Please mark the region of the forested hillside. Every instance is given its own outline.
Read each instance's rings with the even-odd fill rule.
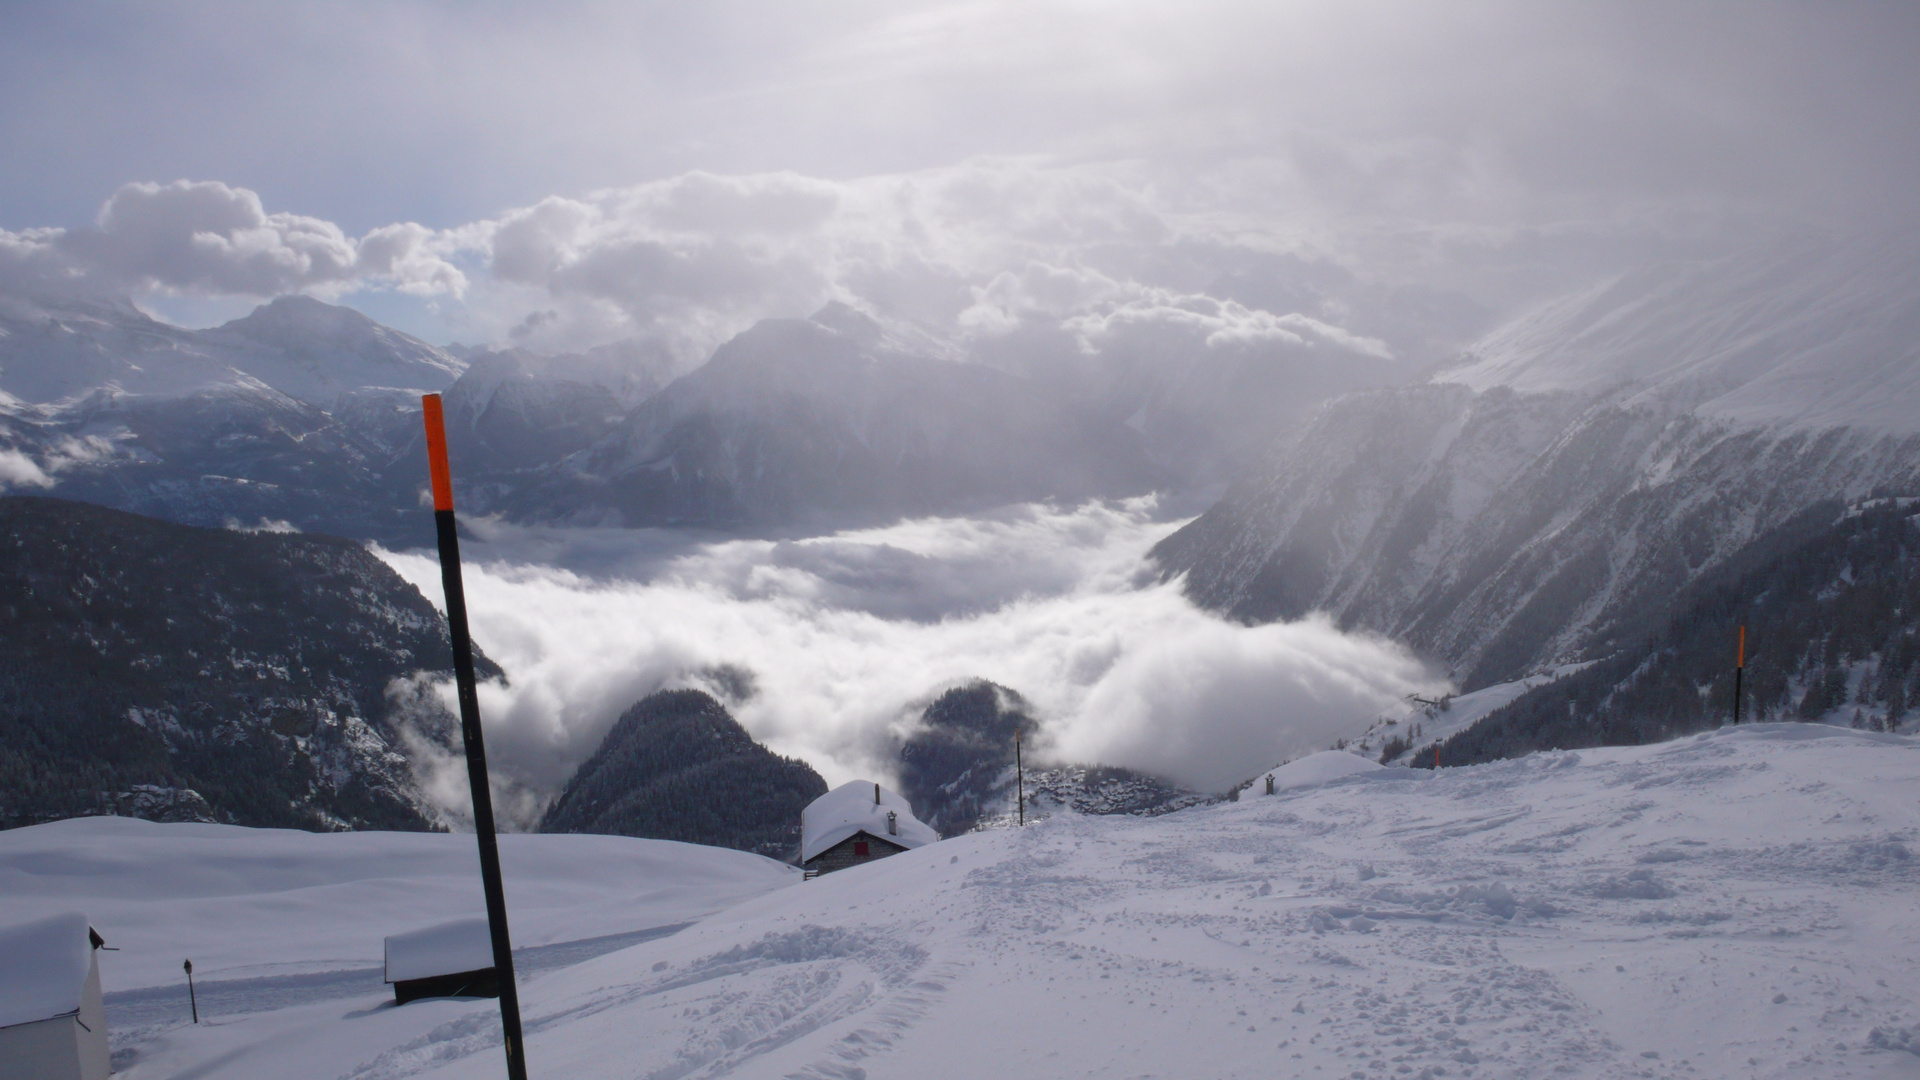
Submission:
[[[828,789],[822,777],[804,762],[779,756],[754,741],[718,701],[697,689],[658,691],[637,703],[618,719],[597,751],[577,771],[539,826],[542,832],[615,834],[735,848],[792,860],[799,846],[801,810]]]
[[[1920,499],[1882,498],[1850,508],[1831,502],[1816,506],[1753,543],[1677,596],[1668,610],[1645,612],[1646,635],[1619,643],[1618,650],[1586,669],[1538,687],[1445,743],[1441,754],[1446,764],[1467,764],[1541,749],[1649,743],[1731,721],[1738,627],[1747,626],[1743,713],[1746,720],[1826,720],[1887,731],[1908,714],[1920,691],[1920,529],[1915,528]]]
[[[395,681],[451,667],[444,620],[421,594],[356,542],[325,536],[241,532],[179,525],[65,500],[15,497],[0,499],[0,825],[98,813],[298,828],[427,828],[431,824],[402,748],[398,704],[388,694]],[[481,656],[482,677],[500,674]]]

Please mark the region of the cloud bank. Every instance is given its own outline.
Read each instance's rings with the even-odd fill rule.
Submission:
[[[171,291],[194,294],[269,297],[297,291],[333,295],[352,289],[386,287],[417,294],[462,293],[467,285],[466,275],[435,252],[446,249],[444,240],[422,226],[404,223],[380,227],[355,240],[330,221],[283,212],[267,213],[257,192],[214,181],[165,183],[126,183],[103,204],[91,228],[0,231],[0,285],[61,291],[76,289],[100,292]]]
[[[1061,760],[1129,765],[1214,791],[1284,757],[1323,748],[1405,694],[1439,685],[1436,674],[1391,641],[1343,633],[1321,619],[1248,628],[1192,607],[1173,585],[1142,580],[1142,555],[1174,525],[1155,521],[1151,500],[1062,510],[1030,505],[987,518],[922,520],[798,541],[719,541],[639,554],[611,577],[503,559],[529,537],[498,534],[467,567],[467,593],[476,642],[509,673],[510,685],[485,685],[481,697],[491,762],[516,794],[522,824],[560,788],[626,706],[660,686],[700,685],[724,697],[749,731],[779,752],[804,757],[832,782],[891,774],[891,750],[933,695],[962,680],[986,677],[1027,695],[1046,731],[1045,753]],[[427,596],[438,595],[437,563],[424,553],[380,553]],[[422,769],[448,806],[460,807],[464,781],[457,762],[426,755]]]
[[[578,2],[555,11],[431,4],[258,5],[211,0],[130,10],[83,1],[17,12],[0,43],[0,144],[51,149],[0,175],[0,273],[22,281],[151,291],[154,304],[304,291],[346,297],[378,318],[431,339],[575,350],[634,335],[660,340],[691,360],[761,316],[800,316],[837,299],[969,341],[1073,325],[1069,343],[1178,322],[1211,348],[1242,341],[1311,342],[1328,326],[1420,364],[1523,305],[1661,255],[1713,253],[1772,229],[1877,227],[1916,216],[1910,178],[1920,171],[1920,10],[1908,5],[1758,4],[1711,0],[1681,6],[1210,0],[1188,5],[1033,3],[634,6]]]

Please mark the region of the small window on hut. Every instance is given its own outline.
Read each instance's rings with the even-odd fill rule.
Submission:
[[[854,854],[858,857],[866,857],[870,856],[870,845],[868,841],[854,841]]]

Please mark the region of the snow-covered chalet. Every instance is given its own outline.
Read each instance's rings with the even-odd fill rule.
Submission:
[[[109,1074],[109,1051],[97,957],[104,942],[82,914],[67,913],[0,928],[0,1080],[106,1080]]]
[[[430,997],[498,997],[500,993],[488,922],[483,916],[457,920],[386,937],[384,951],[385,982],[393,986],[396,1005]]]
[[[847,868],[932,843],[940,839],[933,829],[913,816],[911,805],[899,795],[869,781],[850,781],[818,797],[803,810],[800,862],[808,872],[822,873]]]

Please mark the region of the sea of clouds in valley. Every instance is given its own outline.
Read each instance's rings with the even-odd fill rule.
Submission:
[[[1163,520],[1152,499],[1064,508],[1029,504],[982,517],[918,520],[802,540],[693,539],[657,533],[581,533],[485,526],[468,550],[466,588],[476,642],[509,676],[480,690],[491,759],[513,818],[527,825],[627,706],[660,686],[701,686],[720,695],[752,734],[782,753],[804,757],[832,782],[888,774],[896,741],[932,697],[963,679],[987,678],[1023,693],[1044,728],[1042,756],[1139,767],[1203,789],[1220,789],[1279,759],[1323,747],[1402,695],[1438,686],[1440,677],[1402,647],[1382,639],[1343,633],[1322,619],[1244,627],[1201,610],[1149,573],[1144,552],[1180,522]],[[417,763],[431,798],[457,817],[465,803],[465,766],[422,742]],[[382,552],[382,558],[431,598],[439,594],[439,566],[429,552]]]

